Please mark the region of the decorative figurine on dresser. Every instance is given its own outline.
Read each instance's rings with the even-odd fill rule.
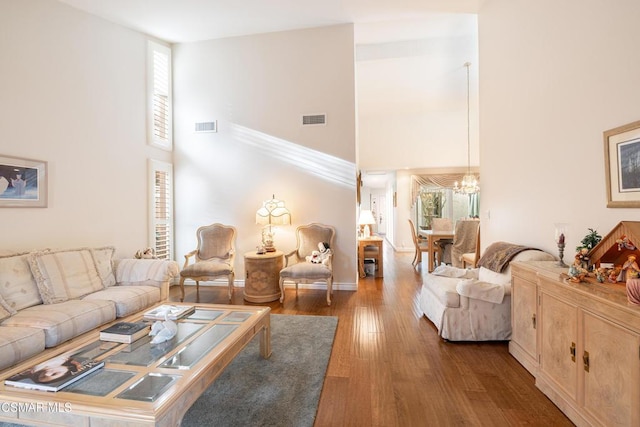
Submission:
[[[640,242],[640,222],[634,221],[621,221],[585,255],[591,262],[597,282],[604,284],[609,283],[626,285],[627,302],[640,306],[640,269],[637,260],[640,256],[640,250],[634,242]],[[575,257],[585,256],[580,253]]]

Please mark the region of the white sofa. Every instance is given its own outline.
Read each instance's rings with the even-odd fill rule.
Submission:
[[[111,321],[138,312],[167,298],[171,279],[178,275],[179,269],[175,261],[144,259],[112,259],[116,250],[112,247],[46,250],[0,255],[0,370],[10,367],[46,349],[51,348]]]
[[[476,341],[507,340],[511,339],[511,278],[510,267],[508,263],[500,272],[493,271],[485,267],[470,269],[464,269],[443,265],[438,267],[431,273],[425,276],[419,298],[419,307],[422,312],[437,328],[440,336],[444,339],[452,341]],[[522,250],[509,261],[554,260],[554,256],[538,250]]]

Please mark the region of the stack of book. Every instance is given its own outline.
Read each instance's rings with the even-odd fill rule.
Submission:
[[[162,305],[144,313],[143,318],[150,320],[160,320],[162,321],[167,319],[172,320],[176,320],[182,317],[189,315],[195,311],[195,306],[169,305]]]
[[[142,322],[119,322],[105,329],[100,332],[100,340],[105,341],[110,341],[129,344],[147,335],[149,331],[149,324]]]

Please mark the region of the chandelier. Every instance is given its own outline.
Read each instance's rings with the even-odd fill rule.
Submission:
[[[471,172],[470,159],[470,86],[469,69],[471,63],[467,62],[463,65],[467,68],[467,148],[468,166],[467,173],[463,177],[460,186],[456,180],[453,189],[455,193],[462,194],[476,194],[479,190],[478,180],[475,175]]]

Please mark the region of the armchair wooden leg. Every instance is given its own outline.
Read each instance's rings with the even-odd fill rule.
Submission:
[[[283,303],[284,301],[285,294],[284,287],[284,279],[282,278],[280,278],[279,282],[280,292],[281,290],[280,302]]]
[[[181,293],[180,303],[184,301],[185,293],[184,286],[184,282],[185,278],[183,277],[181,277],[179,285],[180,285]]]
[[[196,302],[199,302],[199,281],[197,280],[195,281],[196,285]]]
[[[232,301],[232,297],[234,289],[234,275],[233,273],[229,275],[228,280],[228,298],[230,302]]]
[[[331,304],[332,285],[332,280],[330,279],[328,280],[327,281],[327,305],[330,306]]]

